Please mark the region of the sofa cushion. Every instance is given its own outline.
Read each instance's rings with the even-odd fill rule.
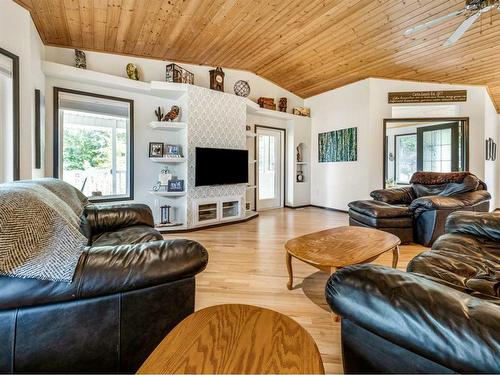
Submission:
[[[500,298],[500,270],[497,266],[500,262],[500,248],[497,243],[468,235],[454,234],[447,234],[442,236],[434,243],[433,250],[422,253],[410,261],[407,268],[408,272],[413,272],[433,277],[437,281],[450,286],[450,284],[467,293],[483,299]]]
[[[369,200],[363,200],[359,201],[355,201],[348,204],[350,209],[359,213],[370,217],[381,218],[411,217],[412,214],[408,207],[404,205],[391,205],[384,202]]]
[[[465,178],[470,175],[470,172],[452,172],[448,173],[436,172],[415,172],[412,176],[410,180],[410,184],[433,185],[442,185],[450,183],[462,183]]]
[[[105,232],[97,235],[92,238],[92,246],[108,246],[130,244],[135,244],[158,240],[162,240],[163,238],[161,234],[155,229],[145,225],[137,225],[129,227],[123,228],[110,232]]]
[[[411,216],[396,217],[384,218],[369,216],[358,212],[350,208],[349,213],[350,218],[355,220],[370,227],[377,228],[413,228],[413,220]]]

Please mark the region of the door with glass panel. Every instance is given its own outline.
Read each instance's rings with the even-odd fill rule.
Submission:
[[[284,180],[283,176],[284,170],[284,131],[279,129],[264,128],[256,126],[257,140],[257,209],[260,210],[279,208],[283,207],[284,185]]]
[[[417,129],[417,169],[420,171],[445,172],[459,171],[460,160],[459,126],[459,122],[450,123],[421,127]]]

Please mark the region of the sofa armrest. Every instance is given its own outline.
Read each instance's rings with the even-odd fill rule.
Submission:
[[[455,212],[449,215],[445,227],[446,233],[466,234],[484,238],[496,242],[500,242],[500,213],[467,212],[463,211]]]
[[[374,200],[384,202],[390,204],[410,204],[414,198],[414,194],[413,190],[411,186],[406,187],[390,189],[385,189],[375,190],[370,193],[370,195]]]
[[[137,225],[144,225],[154,227],[154,220],[151,210],[148,205],[140,204],[93,204],[85,206],[84,216],[90,229],[92,235],[94,235],[105,232],[114,231],[121,228]]]
[[[500,372],[500,325],[500,307],[494,304],[471,296],[417,275],[382,266],[360,265],[341,269],[330,277],[326,287],[326,295],[328,303],[337,314],[348,319],[361,327],[397,345],[444,366],[459,372],[479,372],[496,373]]]
[[[0,310],[70,301],[107,295],[150,287],[192,277],[199,273],[206,267],[208,260],[208,254],[205,248],[196,241],[180,240],[163,240],[130,245],[91,247],[87,247],[80,258],[72,283],[57,282],[35,279],[28,279],[0,276]]]

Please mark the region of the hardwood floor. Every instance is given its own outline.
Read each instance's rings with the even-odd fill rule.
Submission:
[[[183,234],[166,236],[166,238],[186,238],[195,240],[203,244],[209,250],[209,261],[207,269],[197,277],[196,309],[227,303],[240,303],[254,305],[272,309],[293,318],[309,332],[316,342],[321,353],[326,373],[342,373],[340,339],[340,325],[333,320],[324,296],[324,289],[328,275],[305,263],[293,259],[294,275],[294,289],[290,291],[286,287],[288,278],[285,260],[284,244],[289,239],[312,232],[348,224],[347,214],[310,207],[302,209],[284,209],[262,212],[258,218],[248,222]],[[426,249],[417,245],[401,246],[398,268],[404,270],[409,260]],[[389,252],[380,256],[374,263],[391,266],[392,256]]]

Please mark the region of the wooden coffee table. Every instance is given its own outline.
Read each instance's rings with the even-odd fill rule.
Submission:
[[[230,304],[214,306],[195,312],[185,319],[170,332],[139,369],[138,374],[150,374],[185,373],[236,374],[284,373],[291,374],[324,374],[323,363],[316,345],[309,333],[291,318],[271,310],[247,305]]]
[[[285,244],[286,251],[286,261],[289,277],[287,285],[288,289],[292,290],[293,282],[292,257],[300,260],[330,274],[334,273],[338,269],[346,266],[371,262],[385,252],[392,251],[393,255],[392,267],[396,269],[399,256],[399,246],[401,242],[399,238],[392,234],[378,230],[369,228],[352,226],[345,226],[313,233],[292,239]]]

